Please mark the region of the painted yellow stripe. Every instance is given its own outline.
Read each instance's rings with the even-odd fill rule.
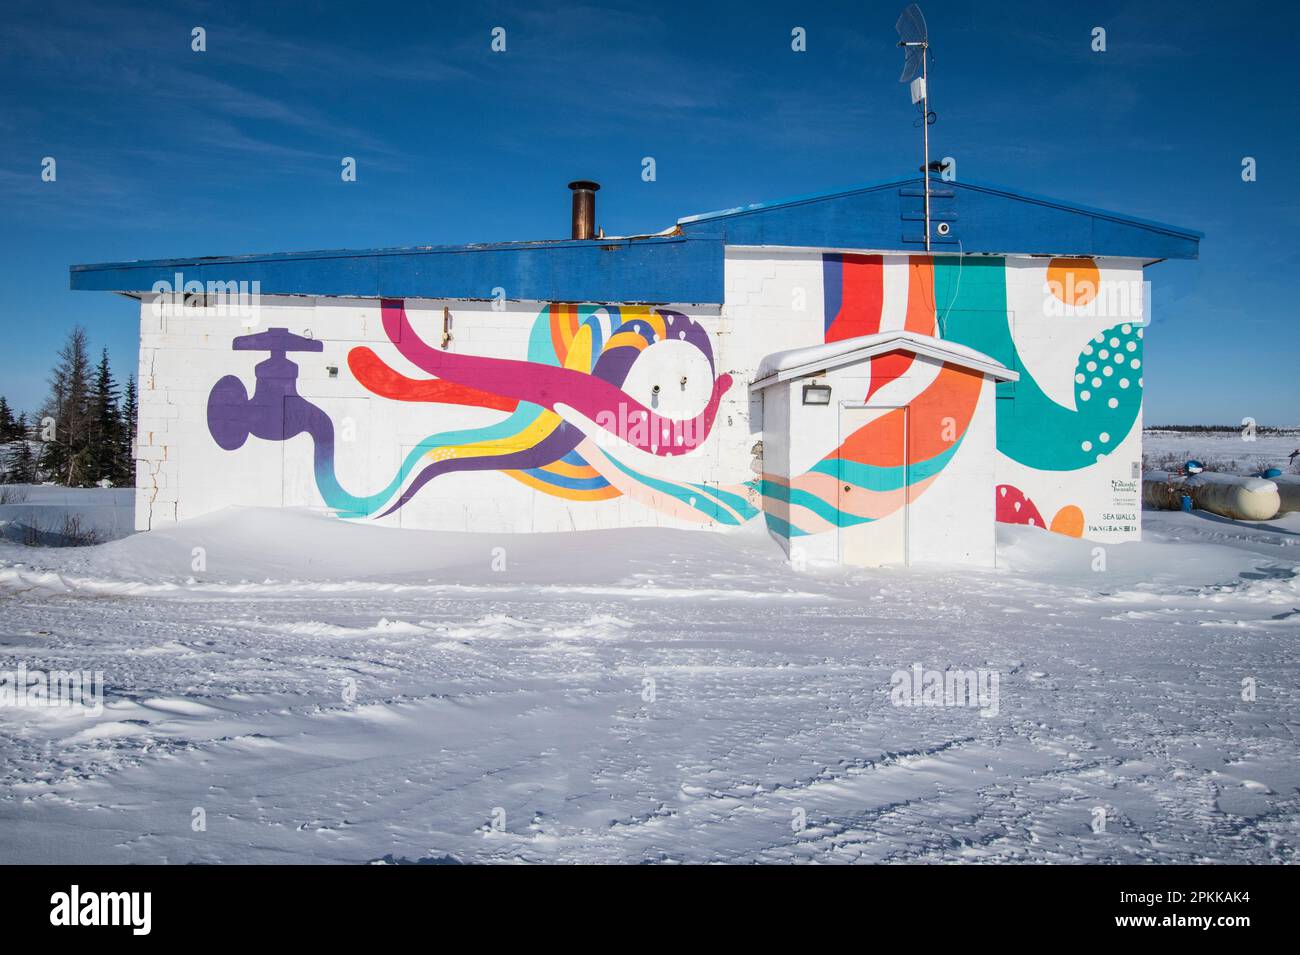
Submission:
[[[575,478],[593,478],[601,475],[595,468],[588,465],[571,464],[563,461],[557,461],[544,466],[543,470],[561,476]]]
[[[620,496],[622,492],[612,485],[594,489],[578,489],[564,488],[552,485],[522,471],[505,469],[502,473],[534,489],[552,496],[575,501],[599,501],[612,499]]]
[[[580,371],[584,373],[590,373],[592,369],[592,348],[593,340],[590,327],[584,324],[578,330],[570,342],[563,363],[565,368]]]
[[[544,439],[562,423],[562,419],[552,411],[542,411],[531,425],[515,435],[507,437],[448,448],[436,448],[426,452],[425,457],[435,460],[445,459],[449,457],[458,458],[486,456],[515,452],[532,447]]]
[[[639,350],[643,350],[646,346],[646,341],[639,335],[630,331],[617,333],[611,337],[606,347],[611,348],[626,346],[634,347]]]
[[[648,312],[645,318],[646,322],[654,329],[658,340],[662,341],[666,335],[666,325],[665,320],[662,315],[657,312]]]

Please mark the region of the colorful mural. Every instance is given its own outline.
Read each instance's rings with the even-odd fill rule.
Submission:
[[[936,298],[945,306],[942,336],[989,354],[1021,374],[1014,388],[1014,414],[998,415],[998,451],[1019,463],[1039,471],[1071,471],[1090,466],[1127,436],[1140,412],[1142,400],[1142,327],[1127,321],[1101,330],[1078,354],[1073,371],[1075,408],[1068,408],[1050,399],[1020,358],[1008,321],[990,321],[990,312],[1004,316],[1008,313],[1005,259],[983,258],[963,262],[940,260],[935,269]],[[1047,283],[1055,295],[1057,283]]]
[[[1012,400],[997,418],[997,450],[1015,463],[1036,471],[1065,472],[1093,466],[1123,441],[1133,428],[1142,405],[1142,326],[1122,321],[1096,333],[1078,354],[1073,366],[1073,409],[1051,399],[1022,360],[1011,328],[1006,259],[999,257],[943,256],[888,256],[829,254],[823,256],[825,342],[899,328],[935,335],[982,351],[1020,374],[1019,381],[1004,390]],[[1096,298],[1100,285],[1100,271],[1090,259],[1052,259],[1046,270],[1043,291],[1069,307],[1084,307]],[[1083,511],[1073,503],[1062,506],[1049,524],[1016,488],[1005,485],[999,488],[998,519],[1014,523],[1032,523],[1077,537],[1084,533]],[[884,268],[889,260],[903,260],[907,271],[906,308],[889,308]],[[873,392],[906,369],[911,356],[895,355],[873,358]]]
[[[1000,257],[909,256],[907,302],[902,328],[940,336],[990,355],[1021,375],[1014,387],[1015,413],[998,416],[998,450],[1017,462],[1038,470],[1065,471],[1087,467],[1127,436],[1141,408],[1142,328],[1130,322],[1119,323],[1096,334],[1078,355],[1074,370],[1076,408],[1067,408],[1050,399],[1020,359],[1008,319],[1006,259]],[[827,254],[823,258],[826,342],[875,333],[884,321],[883,256]],[[1096,295],[1098,272],[1089,260],[1056,260],[1050,264],[1046,288],[1068,305],[1084,305]],[[886,365],[878,377],[883,381],[888,380],[890,368]]]
[[[884,255],[831,254],[823,257],[825,330],[824,341],[828,343],[882,332],[884,315]],[[907,262],[906,304],[900,329],[930,336],[935,335],[936,321],[933,262],[929,257],[917,256]],[[871,361],[871,384],[865,400],[869,400],[884,385],[906,373],[915,358],[911,353],[901,351],[875,357]]]
[[[285,440],[305,432],[314,440],[314,480],[325,503],[345,517],[387,516],[407,504],[423,487],[443,473],[495,470],[543,493],[573,501],[602,501],[625,495],[684,519],[740,524],[757,514],[742,485],[731,488],[668,481],[638,472],[603,449],[584,430],[564,419],[559,410],[575,413],[626,445],[659,458],[691,453],[709,437],[722,396],[732,385],[731,376],[716,371],[711,343],[703,327],[679,312],[641,307],[549,305],[540,312],[531,331],[526,361],[456,354],[428,346],[411,327],[402,300],[381,302],[384,333],[400,355],[435,378],[416,380],[400,374],[368,347],[352,348],[347,361],[356,379],[373,394],[392,400],[477,406],[507,414],[491,426],[430,434],[410,450],[385,488],[364,496],[344,490],[335,473],[334,425],[326,413],[296,392],[297,365],[286,356],[287,351],[321,351],[321,344],[279,328],[234,339],[234,350],[269,350],[272,356],[255,367],[257,385],[251,400],[238,376],[226,376],[217,382],[209,396],[207,419],[210,433],[220,448],[234,451],[251,435],[266,440]],[[635,361],[645,349],[670,338],[692,346],[705,358],[713,378],[707,406],[692,419],[678,420],[660,416],[621,388]]]
[[[996,487],[996,521],[1003,523],[1042,527],[1068,536],[1081,537],[1084,525],[1083,511],[1075,505],[1067,505],[1059,510],[1050,523],[1046,522],[1034,502],[1019,489],[1011,485],[1003,484]]]
[[[850,434],[843,443],[806,472],[790,481],[765,473],[762,488],[767,527],[782,537],[790,538],[883,519],[917,498],[930,486],[960,447],[977,406],[984,380],[981,374],[944,363],[932,383],[911,399],[907,409],[897,408],[887,412]],[[853,487],[851,499],[838,493],[842,485]],[[854,502],[851,510],[839,509],[846,498]],[[910,447],[910,461],[903,460],[903,448]]]
[[[253,396],[236,375],[218,380],[207,398],[207,429],[220,449],[236,450],[250,437],[283,442],[305,432],[313,441],[312,479],[324,504],[346,518],[379,518],[398,512],[443,474],[494,471],[538,493],[570,502],[598,503],[624,498],[679,520],[736,526],[764,512],[770,529],[786,539],[879,520],[922,495],[958,451],[981,395],[981,376],[946,364],[919,393],[899,397],[909,410],[886,412],[843,440],[804,473],[720,484],[672,480],[650,462],[694,453],[708,440],[733,377],[716,367],[713,342],[702,324],[675,310],[639,306],[547,305],[533,319],[521,359],[489,357],[434,347],[417,335],[401,299],[379,303],[385,345],[351,347],[347,367],[365,393],[391,402],[479,408],[498,416],[485,425],[432,432],[408,447],[383,485],[359,493],[342,485],[336,467],[335,423],[323,409],[297,392],[298,367],[289,353],[322,351],[322,343],[278,327],[233,339],[232,349],[269,352],[256,367]],[[1073,364],[1073,409],[1050,399],[1021,358],[1009,316],[1008,265],[1002,257],[824,254],[821,263],[824,309],[821,332],[825,343],[899,329],[945,338],[990,355],[1021,374],[1014,386],[999,386],[999,396],[1013,398],[997,414],[997,450],[1027,472],[1073,472],[1093,465],[1126,438],[1141,410],[1142,327],[1120,322],[1090,337]],[[665,417],[624,388],[638,357],[667,340],[685,343],[703,358],[709,372],[701,410],[692,417]],[[1045,519],[1016,473],[999,476],[997,518],[1079,536],[1090,528],[1081,507],[1048,491],[1056,513]],[[1045,288],[1072,308],[1096,298],[1100,272],[1091,260],[1057,259],[1037,273]],[[872,357],[862,400],[869,401],[914,369],[915,355],[902,350]],[[900,458],[907,427],[910,462]],[[852,486],[851,498],[837,489]]]

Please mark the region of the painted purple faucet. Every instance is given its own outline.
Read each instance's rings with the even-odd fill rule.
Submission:
[[[270,351],[271,357],[255,365],[256,384],[254,393],[250,400],[244,384],[238,376],[228,375],[216,382],[209,396],[207,414],[209,431],[218,445],[228,451],[240,448],[250,435],[266,440],[283,441],[305,432],[311,433],[318,446],[322,444],[332,449],[333,428],[327,414],[297,393],[298,365],[286,356],[289,351],[322,352],[323,342],[291,333],[287,328],[271,328],[264,332],[236,337],[231,345],[234,350]]]

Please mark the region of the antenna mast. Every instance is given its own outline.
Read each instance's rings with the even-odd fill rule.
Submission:
[[[928,105],[928,33],[925,20],[918,6],[914,2],[903,10],[896,24],[896,29],[900,37],[899,46],[905,49],[905,63],[899,82],[911,84],[912,103],[921,103],[921,112],[923,135],[924,216],[924,245],[927,252],[931,250],[931,222],[929,140],[928,129],[932,120]]]

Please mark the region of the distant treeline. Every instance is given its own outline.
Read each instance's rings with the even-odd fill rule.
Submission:
[[[49,482],[71,487],[88,487],[106,482],[114,486],[135,486],[134,450],[138,407],[135,375],[129,376],[123,389],[113,376],[106,348],[102,350],[98,363],[92,366],[86,332],[79,326],[71,330],[49,377],[50,394],[36,414],[15,413],[5,398],[0,395],[0,481],[7,483]]]
[[[1144,425],[1144,431],[1164,431],[1188,433],[1241,433],[1246,426],[1242,424],[1234,425]],[[1290,426],[1292,427],[1256,425],[1254,430],[1257,435],[1264,434],[1293,434],[1300,430],[1300,426]]]

